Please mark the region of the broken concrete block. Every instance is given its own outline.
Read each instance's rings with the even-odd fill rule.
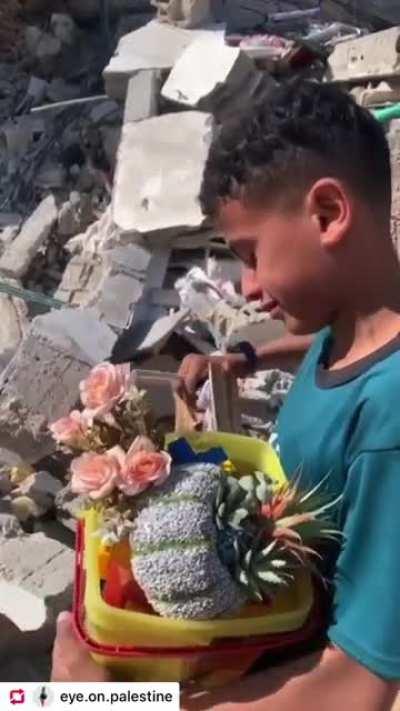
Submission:
[[[46,611],[42,599],[36,597],[22,588],[10,583],[0,582],[0,614],[4,614],[14,624],[22,631],[28,631],[38,629],[45,623],[46,617]]]
[[[376,85],[373,83],[369,83],[367,87],[363,86],[356,86],[351,92],[359,104],[366,107],[379,107],[391,103],[396,103],[400,101],[400,76],[396,79],[392,79],[381,81]]]
[[[251,80],[256,71],[254,64],[239,48],[230,47],[225,44],[224,32],[220,31],[197,39],[185,50],[174,66],[167,81],[162,90],[162,96],[174,102],[193,108],[213,112],[226,97],[236,92]]]
[[[102,262],[100,256],[85,253],[76,255],[69,261],[58,289],[54,297],[72,306],[87,306],[98,292],[103,274]]]
[[[125,328],[129,321],[134,305],[141,299],[146,283],[147,272],[152,256],[148,250],[138,245],[132,245],[124,247],[117,247],[112,250],[103,253],[104,273],[104,278],[100,286],[99,296],[95,305],[100,317],[104,319],[108,324],[119,329]]]
[[[179,0],[152,0],[152,4],[157,8],[157,16],[160,22],[168,22],[177,26],[191,29],[200,27],[213,21],[213,17],[211,10],[212,3],[211,0],[186,0],[186,3]]]
[[[25,479],[15,492],[16,496],[20,495],[31,498],[38,506],[48,510],[52,508],[56,497],[63,487],[61,482],[46,471],[40,471],[34,473]]]
[[[58,216],[57,233],[63,237],[71,237],[80,233],[92,222],[93,216],[91,200],[89,196],[75,192],[71,192],[69,199],[61,207]]]
[[[12,513],[11,504],[10,505],[10,512],[0,512],[0,546],[3,539],[13,539],[19,536],[23,535],[23,530],[20,525],[18,518]]]
[[[29,326],[28,311],[27,305],[23,300],[2,294],[0,297],[0,370],[3,370],[8,364],[14,355],[25,333]],[[13,286],[19,286],[21,285],[13,280],[6,280]]]
[[[85,232],[69,240],[66,247],[68,251],[71,255],[88,255],[90,254],[94,256],[101,255],[103,250],[113,248],[121,243],[119,230],[112,219],[112,210],[110,204],[99,219],[91,224]]]
[[[183,231],[188,228],[198,228],[205,222],[198,199],[204,167],[212,138],[213,120],[210,114],[189,111],[176,114],[168,114],[136,123],[125,124],[123,130],[114,185],[113,208],[113,220],[123,233],[132,235]]]
[[[124,124],[139,121],[152,117],[157,114],[158,104],[159,85],[160,83],[159,72],[155,70],[141,70],[129,79],[124,112]]]
[[[141,70],[148,69],[170,70],[186,47],[195,39],[202,34],[213,31],[207,30],[187,30],[153,21],[143,27],[125,36],[120,40],[115,54],[104,71],[104,76],[106,91],[108,95],[116,99],[125,99],[129,79]]]
[[[110,326],[120,329],[125,327],[133,307],[141,298],[146,285],[147,273],[150,263],[153,258],[149,250],[138,244],[133,244],[102,251],[101,256],[85,253],[72,258],[68,265],[57,293],[56,297],[71,305],[90,306],[95,309],[99,317],[107,322]]]
[[[73,494],[69,485],[68,485],[59,492],[56,498],[56,512],[57,520],[66,527],[74,532],[76,531],[77,524],[77,520],[81,511],[84,509],[84,497],[79,497],[75,494]]]
[[[115,335],[107,325],[99,321],[95,313],[89,310],[82,311],[66,309],[35,318],[14,357],[0,377],[0,446],[19,453],[27,463],[33,463],[54,450],[54,444],[48,432],[48,423],[62,416],[76,404],[79,392],[79,382],[85,377],[92,366],[108,357],[115,341]]]
[[[388,77],[400,75],[400,27],[394,27],[385,31],[369,34],[354,40],[347,41],[337,44],[328,60],[326,80],[336,82],[355,82]]]
[[[44,600],[48,611],[56,614],[63,609],[68,609],[71,604],[71,593],[74,575],[74,551],[58,541],[47,537],[42,533],[37,533],[1,542],[0,579],[5,582],[16,584],[24,590]]]
[[[171,314],[160,318],[153,322],[147,323],[143,321],[137,324],[135,329],[132,333],[132,348],[138,351],[158,353],[166,342],[171,334],[175,332],[179,326],[189,314],[188,310],[182,309]]]
[[[26,653],[26,646],[30,646],[33,652],[36,644],[36,651],[48,645],[50,639],[49,630],[46,631],[47,621],[46,607],[43,599],[12,583],[0,581],[0,657],[6,654]]]
[[[39,248],[49,236],[53,227],[56,223],[58,212],[54,197],[51,195],[44,199],[29,218],[24,224],[19,234],[6,250],[0,260],[0,272],[5,275],[13,277],[18,279],[24,276],[28,270],[32,260],[35,256]]]

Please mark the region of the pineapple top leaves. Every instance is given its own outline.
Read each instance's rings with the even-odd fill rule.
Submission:
[[[334,527],[331,514],[341,499],[330,501],[321,491],[326,479],[317,487],[306,494],[300,490],[299,481],[284,486],[277,490],[272,481],[259,472],[238,479],[227,475],[220,485],[216,499],[215,516],[218,533],[218,552],[231,574],[250,599],[256,601],[268,600],[274,597],[278,591],[291,583],[299,569],[307,569],[314,574],[318,574],[317,560],[320,556],[316,548],[325,539],[338,540],[340,534]]]

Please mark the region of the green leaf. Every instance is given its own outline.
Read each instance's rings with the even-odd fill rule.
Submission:
[[[244,558],[244,563],[246,567],[249,567],[253,554],[252,550],[248,550]]]
[[[243,570],[241,570],[239,576],[239,580],[241,584],[247,587],[249,584],[249,579],[247,573]]]
[[[241,524],[248,516],[248,511],[245,509],[239,509],[235,511],[230,519],[230,524],[233,528],[237,528],[235,529],[241,528]]]
[[[264,548],[260,551],[260,555],[263,557],[267,557],[272,551],[276,546],[276,542],[274,539],[268,546]]]
[[[254,476],[250,475],[249,475],[241,477],[238,481],[239,485],[243,490],[244,490],[250,493],[254,493],[256,482]]]
[[[288,564],[286,560],[282,559],[273,559],[275,560],[271,560],[271,566],[275,568],[280,569],[287,567]]]
[[[272,585],[281,585],[286,584],[283,578],[277,574],[272,571],[260,571],[262,572],[258,572],[258,578],[259,578],[263,581],[268,583]]]

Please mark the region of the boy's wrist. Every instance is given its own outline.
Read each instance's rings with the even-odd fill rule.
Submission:
[[[258,366],[258,359],[256,349],[252,345],[252,344],[246,341],[241,341],[229,350],[229,355],[234,356],[237,367],[243,369],[243,373],[246,375],[254,373]]]

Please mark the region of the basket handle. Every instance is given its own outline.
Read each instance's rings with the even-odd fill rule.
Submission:
[[[175,410],[175,432],[179,434],[192,433],[198,429],[198,423],[196,419],[195,414],[186,400],[182,398],[178,392],[174,392]]]
[[[233,433],[241,433],[241,418],[239,406],[239,398],[236,379],[226,372],[219,362],[210,362],[209,369],[209,375],[211,398],[212,430],[217,431]],[[185,433],[191,433],[197,430],[199,425],[195,412],[187,401],[180,396],[176,391],[174,394],[175,402],[175,431],[180,434]]]
[[[239,395],[236,378],[225,371],[221,363],[217,362],[210,362],[209,369],[210,390],[211,394],[212,425],[214,431],[227,432],[236,434],[241,432],[241,415],[239,405]]]

